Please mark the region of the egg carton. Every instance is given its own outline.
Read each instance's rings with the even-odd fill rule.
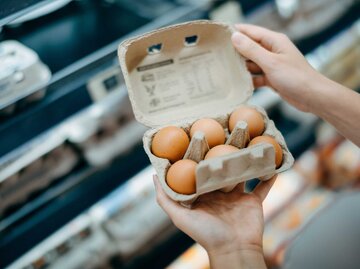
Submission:
[[[254,178],[269,179],[273,175],[289,169],[295,161],[288,149],[283,137],[261,107],[246,104],[252,95],[254,89],[251,76],[246,67],[245,60],[233,47],[230,40],[232,34],[235,30],[230,25],[222,23],[203,20],[174,25],[153,31],[140,36],[129,39],[120,44],[118,52],[120,64],[123,72],[134,114],[138,121],[151,128],[143,136],[144,149],[156,171],[162,188],[170,198],[185,205],[189,205],[196,200],[199,195],[217,190],[230,191],[239,183]],[[204,118],[212,118],[221,124],[227,135],[226,143],[241,148],[239,152],[206,160],[202,160],[209,148],[203,133],[197,132],[192,138],[184,158],[191,159],[198,162],[196,170],[196,193],[189,195],[185,195],[174,192],[166,183],[166,173],[171,165],[169,160],[156,157],[151,151],[151,145],[154,135],[161,129],[168,125],[180,127],[189,135],[191,126],[195,121]],[[264,117],[265,127],[264,135],[268,135],[276,139],[283,151],[283,161],[281,166],[276,169],[275,164],[275,151],[271,145],[263,143],[245,148],[249,140],[249,136],[246,122],[238,122],[231,135],[227,127],[229,116],[233,110],[241,106],[253,107]]]
[[[21,148],[11,156],[6,156],[2,159],[3,163],[0,167],[0,215],[12,206],[23,204],[29,199],[31,199],[31,195],[45,189],[56,180],[71,171],[78,163],[79,159],[75,151],[70,145],[66,144],[63,137],[57,133],[51,132],[38,138]]]
[[[46,86],[51,78],[51,74],[50,70],[39,58],[36,52],[15,40],[8,40],[6,41],[0,42],[0,98],[0,116],[7,116],[13,113],[16,109],[41,99],[46,95]]]

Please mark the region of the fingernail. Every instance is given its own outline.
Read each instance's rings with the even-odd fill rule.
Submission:
[[[233,33],[231,38],[233,42],[233,43],[238,44],[242,43],[241,42],[242,36],[239,32],[234,32],[236,33]]]

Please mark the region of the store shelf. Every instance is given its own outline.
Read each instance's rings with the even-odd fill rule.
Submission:
[[[0,37],[5,40],[14,39],[37,52],[40,58],[50,69],[52,73],[56,73],[64,68],[98,50],[112,42],[150,22],[148,19],[126,9],[119,4],[107,4],[103,1],[89,0],[91,1],[71,1],[70,3],[58,10],[49,14],[16,26],[5,26]]]
[[[103,170],[91,171],[90,175],[83,171],[77,176],[82,177],[86,176],[86,180],[82,180],[65,193],[57,197],[32,214],[23,219],[2,232],[0,236],[0,268],[8,264],[27,251],[81,213],[98,201],[139,171],[149,164],[148,158],[143,151],[142,145],[139,145],[128,154],[119,157]],[[76,176],[71,180],[77,180]]]
[[[46,191],[39,193],[23,206],[19,205],[18,208],[13,208],[13,214],[9,213],[4,217],[0,221],[0,238],[5,235],[8,231],[12,229],[23,220],[31,214],[35,213],[43,207],[47,205],[50,201],[59,196],[63,194],[70,189],[92,174],[98,169],[92,168],[83,163],[78,165],[72,170],[70,174],[58,179],[47,188]]]
[[[32,0],[24,2],[25,1],[11,0],[5,0],[0,4],[2,4],[2,8],[0,11],[0,27],[10,22],[16,18],[40,7],[47,3],[48,3],[52,0]]]
[[[49,86],[47,96],[40,102],[15,114],[11,118],[0,121],[0,140],[8,142],[0,144],[0,157],[39,134],[59,123],[71,115],[90,105],[92,101],[85,86],[87,81],[97,73],[112,65],[117,64],[116,55],[116,51],[117,45],[129,35],[126,35],[107,46],[69,66],[55,74]],[[358,18],[358,13],[360,6],[359,2],[342,17],[327,29],[318,34],[299,42],[297,44],[304,53],[310,51],[332,37],[336,33],[347,27]],[[171,18],[166,15],[136,30],[136,31],[130,34],[133,35],[168,24],[199,17],[201,12],[198,7],[190,6],[185,7],[180,7],[171,13]]]
[[[152,21],[146,16],[132,13],[130,9],[119,6],[113,9],[100,1],[86,1],[75,1],[67,6],[62,12],[55,12],[52,17],[47,16],[18,28],[7,28],[0,35],[0,39],[15,38],[36,50],[45,63],[49,65],[54,74],[48,86],[48,91],[44,99],[30,106],[20,109],[11,116],[0,120],[0,140],[7,143],[0,143],[0,162],[31,140],[60,125],[70,118],[74,118],[87,108],[95,107],[87,88],[87,83],[98,74],[118,64],[116,53],[118,44],[128,37],[143,33],[162,26],[179,22],[207,17],[206,5],[198,3],[189,4],[185,1],[170,12]],[[117,188],[130,180],[133,175],[149,165],[148,159],[143,150],[142,145],[138,144],[134,147],[106,165],[97,167],[83,160],[71,173],[62,177],[47,189],[40,193],[27,204],[0,221],[0,269],[10,263],[53,234],[70,221],[85,212],[100,200]],[[274,120],[279,130],[283,133],[292,154],[297,157],[315,142],[314,126],[318,120],[302,122],[289,117],[281,110],[280,98],[261,94],[259,90],[253,97],[267,101],[271,98],[270,118]],[[176,257],[193,243],[191,239],[178,231],[157,246],[146,253],[142,253],[130,262],[126,262],[119,257],[113,257],[111,264],[120,268],[132,269],[141,268],[163,268],[171,263]],[[296,44],[303,53],[310,52],[348,27],[357,20],[360,9],[360,4],[357,0],[349,11],[322,32],[300,41]],[[50,45],[42,42],[58,30],[76,29],[63,39],[63,35],[55,36]],[[257,10],[252,3],[245,8],[245,16],[249,16]],[[270,1],[253,1],[262,4]],[[62,55],[65,48],[69,55]],[[79,155],[84,154],[79,146]],[[83,42],[79,43],[79,34]],[[74,146],[77,142],[70,141]]]
[[[309,53],[322,44],[329,40],[333,37],[338,33],[344,30],[352,25],[355,21],[359,19],[360,9],[360,1],[354,1],[353,5],[337,20],[327,27],[327,28],[320,32],[304,39],[300,41],[296,44],[303,54]]]
[[[48,92],[44,99],[28,108],[23,111],[19,111],[9,118],[0,121],[0,140],[8,142],[0,144],[0,157],[8,153],[29,140],[58,124],[70,116],[90,105],[92,101],[85,85],[93,76],[111,66],[118,65],[116,53],[118,44],[127,37],[135,35],[169,24],[203,17],[203,6],[199,5],[179,7],[169,15],[165,15],[144,26],[139,28],[135,31],[120,38],[108,45],[63,69],[54,75],[48,87]]]
[[[122,264],[115,259],[113,262],[121,267],[118,268],[125,269],[136,269],[143,268],[152,269],[165,268],[173,261],[183,252],[195,242],[185,234],[179,231],[176,233],[162,244],[154,248],[148,253],[146,255],[140,256],[129,264]]]
[[[51,187],[37,197],[30,203],[1,222],[2,231],[0,235],[0,267],[9,263],[41,241],[106,195],[112,190],[148,164],[148,160],[140,145],[130,152],[118,158],[108,166],[94,169],[85,165],[72,173],[59,180],[59,184]],[[20,111],[11,117],[1,121],[0,126],[0,140],[8,142],[0,144],[0,157],[9,154],[18,147],[61,123],[66,119],[76,114],[85,108],[92,105],[92,101],[86,87],[87,82],[97,74],[110,67],[118,64],[116,54],[118,44],[129,35],[135,35],[169,24],[202,17],[204,13],[201,5],[179,7],[170,14],[163,16],[144,26],[129,34],[125,35],[102,48],[57,72],[53,77],[48,88],[48,93],[44,99],[32,106]]]

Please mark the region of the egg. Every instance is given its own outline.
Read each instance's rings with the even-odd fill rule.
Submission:
[[[229,129],[231,133],[233,129],[234,129],[238,121],[244,121],[247,123],[249,132],[250,139],[260,135],[264,132],[265,126],[264,119],[261,113],[256,110],[256,109],[248,107],[241,107],[232,112],[229,119]]]
[[[223,128],[220,123],[213,119],[207,118],[203,119],[201,119],[196,121],[191,127],[190,132],[190,137],[192,137],[195,133],[195,132],[199,131],[203,132],[210,148],[211,148],[217,145],[224,144],[225,142],[225,132]]]
[[[208,159],[225,155],[240,151],[241,150],[236,147],[231,145],[218,145],[209,150],[205,156],[204,160]]]
[[[166,178],[166,183],[171,189],[177,193],[184,194],[188,195],[196,192],[196,170],[197,162],[187,159],[183,159],[178,161],[171,165],[167,173]]]
[[[283,159],[283,152],[281,147],[275,139],[269,136],[258,136],[251,140],[248,146],[250,146],[261,143],[267,143],[272,144],[275,150],[275,160],[276,168],[278,168],[281,166]]]
[[[170,126],[163,128],[156,133],[153,138],[151,148],[152,153],[159,158],[163,158],[167,159],[172,163],[182,159],[190,143],[189,138],[186,132],[181,128],[174,126]]]

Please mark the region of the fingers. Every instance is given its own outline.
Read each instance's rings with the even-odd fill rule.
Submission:
[[[273,52],[279,52],[279,50],[282,46],[282,37],[281,39],[282,34],[278,33],[262,27],[254,25],[246,24],[236,24],[235,28],[255,41],[259,43],[267,49]]]
[[[238,192],[243,193],[245,189],[245,182],[242,182],[238,184],[232,191],[233,192]]]
[[[275,182],[277,177],[277,174],[270,179],[266,181],[261,181],[255,188],[252,193],[260,198],[261,201],[264,201],[266,197],[271,189],[271,188]]]
[[[262,74],[263,72],[262,70],[258,65],[251,61],[246,61],[247,69],[248,69],[250,73],[255,74]]]
[[[165,212],[167,213],[174,223],[179,221],[178,220],[182,218],[180,217],[187,209],[176,202],[172,200],[166,195],[161,186],[157,176],[155,175],[154,174],[153,179],[154,183],[156,192],[156,196],[158,204],[162,207]]]
[[[266,68],[269,62],[270,64],[271,61],[271,52],[270,52],[253,40],[247,36],[241,33],[237,32],[234,32],[231,38],[234,46],[238,52],[246,58],[257,64],[262,69]]]
[[[265,75],[262,70],[257,64],[253,62],[248,60],[247,62],[246,60],[246,64],[249,71],[252,75],[253,84],[255,88],[257,88],[265,86],[269,86]]]
[[[266,75],[256,75],[252,77],[254,87],[257,88],[265,86],[268,86],[267,80],[265,76]]]

